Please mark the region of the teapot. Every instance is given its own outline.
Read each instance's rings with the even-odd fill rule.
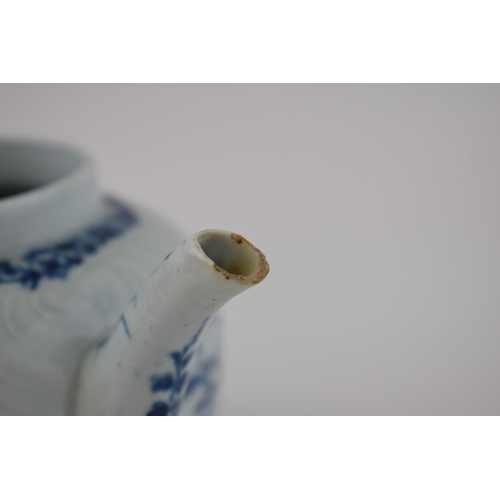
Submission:
[[[0,415],[208,415],[213,413],[220,376],[219,363],[221,324],[216,313],[231,298],[261,282],[270,271],[264,254],[241,235],[225,230],[203,230],[187,238],[172,224],[145,208],[99,192],[96,166],[86,154],[70,146],[39,141],[3,140],[0,144]]]

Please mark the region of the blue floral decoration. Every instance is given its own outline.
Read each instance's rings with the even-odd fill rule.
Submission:
[[[195,344],[209,319],[207,316],[191,341],[180,351],[176,351],[169,354],[174,363],[174,372],[168,372],[161,374],[156,374],[150,377],[150,389],[152,393],[165,392],[169,393],[168,400],[164,401],[158,400],[154,402],[146,415],[149,416],[161,416],[178,415],[180,407],[182,392],[186,384],[188,377],[187,367],[193,356],[194,352],[192,348]],[[197,387],[201,387],[205,389],[205,393],[199,405],[201,407],[197,411],[209,406],[216,391],[215,383],[208,383],[208,377],[204,377],[202,372],[191,378],[188,382],[184,397],[189,397]],[[215,360],[211,365],[206,367],[205,375],[207,375],[209,370],[215,366]]]
[[[113,209],[113,213],[104,218],[99,224],[88,228],[76,236],[63,242],[47,247],[32,250],[23,256],[19,263],[13,263],[5,260],[0,262],[0,284],[17,283],[28,289],[35,290],[42,279],[65,279],[71,269],[83,263],[86,257],[95,253],[110,241],[122,235],[138,222],[136,215],[124,204],[114,199],[107,197],[104,202]]]
[[[200,361],[198,368],[195,373],[189,381],[186,389],[185,398],[188,399],[196,392],[202,391],[202,395],[196,406],[195,411],[197,415],[203,415],[210,413],[215,396],[217,392],[217,383],[216,385],[213,375],[213,371],[219,366],[219,360],[215,357],[213,357],[208,359]]]

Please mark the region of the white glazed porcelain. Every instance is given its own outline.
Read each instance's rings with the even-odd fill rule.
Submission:
[[[240,235],[223,231],[202,231],[185,240],[177,229],[146,209],[98,194],[96,168],[84,154],[63,146],[25,141],[0,141],[0,312],[0,415],[172,415],[211,414],[213,408],[219,371],[218,366],[220,324],[215,314],[230,298],[263,280],[269,270],[263,254]]]

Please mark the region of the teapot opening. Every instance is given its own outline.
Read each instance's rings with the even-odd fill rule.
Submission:
[[[234,279],[242,283],[251,284],[257,284],[265,278],[269,271],[269,266],[265,257],[260,250],[239,234],[217,230],[208,230],[200,233],[197,239],[202,251],[213,263],[216,270],[223,273],[227,279]]]
[[[28,184],[8,183],[4,182],[0,180],[0,199],[5,198],[16,195],[21,194],[33,188],[34,186]]]
[[[69,146],[21,139],[0,139],[0,259],[54,242],[66,237],[91,221],[98,215],[100,208],[98,200],[97,178],[94,164],[86,155]]]
[[[44,186],[60,179],[73,172],[85,162],[85,157],[68,147],[54,146],[33,141],[1,140],[0,145],[0,199],[22,194],[33,189]]]

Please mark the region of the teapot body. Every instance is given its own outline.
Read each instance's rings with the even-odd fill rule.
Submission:
[[[75,413],[75,394],[81,362],[86,352],[103,342],[119,322],[122,313],[143,283],[166,257],[183,239],[183,235],[167,221],[146,209],[115,198],[100,196],[93,182],[81,178],[75,180],[75,173],[60,175],[74,180],[69,193],[68,181],[48,182],[32,189],[11,195],[6,187],[0,198],[0,353],[0,415],[70,415]],[[207,414],[212,413],[217,382],[220,323],[216,318],[208,327],[203,344],[197,349],[191,366],[180,414]],[[9,144],[3,157],[0,143],[0,185],[12,184],[9,179],[26,165],[26,148],[34,148],[22,177],[46,167],[45,148],[40,154],[37,144]],[[60,148],[54,146],[48,153],[56,156]],[[75,208],[80,191],[84,201]],[[31,239],[28,233],[32,225],[35,236]],[[85,211],[79,209],[91,198]],[[72,211],[80,215],[73,218]]]

